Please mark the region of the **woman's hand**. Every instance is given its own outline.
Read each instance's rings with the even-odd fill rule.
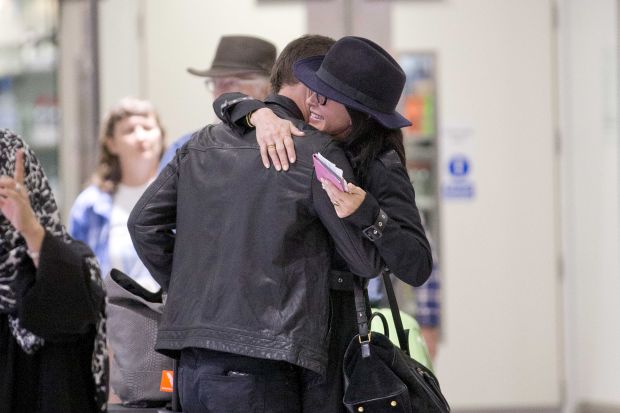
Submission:
[[[366,193],[363,189],[351,183],[348,183],[348,188],[349,192],[343,192],[337,189],[332,183],[325,179],[321,180],[323,188],[327,193],[334,207],[339,218],[344,218],[353,214],[359,207],[365,199]]]
[[[305,134],[297,128],[288,120],[282,119],[275,115],[271,109],[265,108],[261,108],[253,113],[250,119],[256,128],[256,133],[257,141],[260,147],[260,152],[263,163],[266,168],[270,167],[269,157],[277,171],[289,169],[289,162],[294,163],[296,159],[294,145],[292,135],[301,136]]]
[[[24,185],[24,153],[23,149],[19,149],[16,154],[16,159],[15,174],[13,178],[6,176],[0,177],[0,211],[17,231],[26,239],[29,251],[38,253],[41,247],[45,232],[34,213],[31,206],[26,187]]]

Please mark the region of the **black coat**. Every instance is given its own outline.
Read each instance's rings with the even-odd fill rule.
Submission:
[[[45,344],[32,355],[25,354],[10,332],[7,315],[0,313],[0,412],[15,413],[90,413],[100,411],[95,402],[95,385],[91,368],[96,334],[96,324],[104,308],[104,293],[99,284],[92,282],[88,266],[84,265],[84,257],[92,257],[92,253],[88,247],[78,242],[68,244],[46,233],[40,253],[40,265],[38,271],[29,259],[24,262],[18,273],[16,289],[18,300],[17,314],[22,326],[45,340]]]
[[[279,105],[272,105],[280,116],[289,118],[306,131],[308,137],[297,145],[298,161],[286,174],[262,165],[254,131],[242,135],[224,125],[208,126],[193,136],[145,192],[130,215],[128,227],[138,255],[154,277],[168,293],[155,349],[174,356],[182,348],[197,347],[255,357],[283,360],[322,374],[327,364],[327,342],[329,309],[328,280],[334,247],[357,275],[370,278],[379,274],[382,266],[371,242],[352,226],[339,219],[313,171],[312,153],[319,152],[342,168],[348,181],[352,179],[352,170],[343,150],[328,137],[294,119]]]

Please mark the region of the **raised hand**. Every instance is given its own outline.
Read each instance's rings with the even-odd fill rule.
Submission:
[[[44,235],[44,229],[40,224],[31,206],[27,190],[24,184],[24,153],[23,149],[19,149],[16,154],[16,161],[14,177],[4,176],[0,176],[0,210],[4,216],[11,224],[26,240],[28,244],[29,250],[38,252],[40,248]]]
[[[257,141],[260,147],[261,158],[265,167],[269,169],[270,163],[269,158],[278,171],[284,169],[285,171],[289,169],[289,163],[295,163],[296,157],[292,135],[299,136],[303,136],[304,132],[295,127],[291,121],[280,118],[267,108],[262,108],[253,113],[251,117],[251,122],[255,125]]]

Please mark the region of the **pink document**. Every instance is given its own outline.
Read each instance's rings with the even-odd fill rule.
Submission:
[[[343,176],[343,171],[334,164],[328,160],[319,153],[315,153],[313,156],[313,163],[317,179],[325,179],[329,181],[341,191],[348,192],[348,188],[347,183]]]

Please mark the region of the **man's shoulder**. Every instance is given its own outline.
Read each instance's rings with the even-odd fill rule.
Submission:
[[[210,140],[214,133],[216,133],[218,129],[222,129],[223,124],[209,124],[196,131],[188,137],[187,141],[181,147],[181,149],[195,148],[199,148],[208,144]]]
[[[313,153],[320,152],[324,155],[330,153],[343,151],[338,142],[334,141],[331,137],[311,127],[304,128],[300,126],[305,124],[302,122],[298,128],[304,131],[305,135],[300,137],[294,137],[295,150],[300,155],[305,154],[312,155]],[[312,157],[308,157],[309,161]]]
[[[258,148],[255,137],[255,131],[251,130],[245,133],[235,129],[223,123],[210,124],[195,132],[190,139],[180,150],[181,153],[186,154],[195,151],[201,152],[213,148],[230,148],[230,149],[246,147],[250,146]]]

